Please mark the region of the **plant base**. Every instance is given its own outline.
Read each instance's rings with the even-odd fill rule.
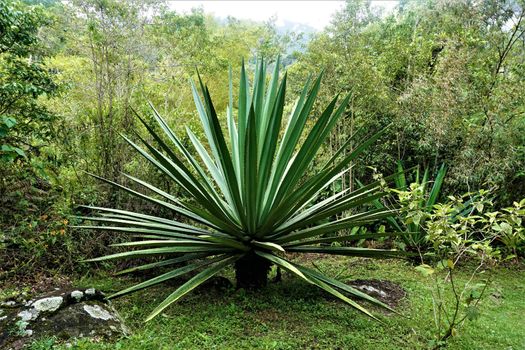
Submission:
[[[250,290],[259,289],[266,286],[268,281],[268,274],[270,270],[271,264],[269,261],[253,253],[249,253],[235,263],[235,267],[237,288],[252,289]]]

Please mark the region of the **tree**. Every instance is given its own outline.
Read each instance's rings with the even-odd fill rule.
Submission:
[[[40,7],[27,6],[19,2],[0,0],[0,148],[0,161],[7,162],[26,159],[39,154],[40,149],[52,136],[54,131],[52,124],[56,116],[48,111],[39,99],[56,95],[58,88],[53,76],[44,63],[47,54],[39,47],[40,43],[38,33],[40,28],[48,24],[48,19]]]

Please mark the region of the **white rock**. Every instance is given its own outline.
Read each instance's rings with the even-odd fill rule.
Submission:
[[[35,309],[31,309],[27,310],[24,310],[18,313],[17,316],[19,316],[22,320],[22,321],[26,322],[31,320],[35,320],[38,316],[39,315],[39,311]]]
[[[77,302],[79,301],[83,298],[84,294],[83,292],[76,290],[74,291],[72,291],[71,294],[70,294],[72,298],[74,298]]]
[[[358,289],[360,289],[364,291],[367,291],[371,293],[376,293],[384,297],[384,296],[388,295],[385,292],[374,287],[373,286],[363,285],[364,286],[359,286]]]
[[[89,296],[95,295],[95,289],[93,288],[88,288],[90,289],[86,289],[85,292],[86,295],[91,295]]]
[[[57,297],[51,297],[40,299],[38,300],[33,303],[33,307],[37,310],[41,312],[51,312],[55,311],[61,306],[63,301],[63,297],[59,296]]]
[[[84,305],[84,311],[86,311],[91,317],[100,319],[105,320],[114,319],[114,318],[109,312],[97,305]]]

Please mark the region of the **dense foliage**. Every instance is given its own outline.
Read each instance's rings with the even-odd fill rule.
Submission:
[[[1,2],[0,7],[0,140],[1,144],[0,157],[2,162],[11,162],[22,157],[27,158],[34,154],[38,155],[43,143],[49,140],[52,136],[54,115],[39,101],[40,97],[53,97],[58,88],[49,69],[45,66],[43,61],[47,55],[45,49],[41,48],[37,35],[39,28],[47,23],[46,14],[39,8],[33,8],[23,11],[23,6],[17,3]]]
[[[392,125],[378,141],[362,152],[359,161],[320,193],[319,202],[341,191],[359,189],[358,182],[371,183],[375,173],[394,174],[399,160],[407,170],[406,185],[415,181],[411,168],[429,169],[427,189],[431,189],[442,163],[448,168],[435,203],[442,202],[449,196],[489,187],[495,212],[501,213],[525,196],[525,86],[524,3],[520,0],[490,0],[479,2],[435,0],[402,0],[393,12],[383,14],[368,1],[347,1],[324,31],[299,33],[280,28],[272,21],[265,23],[213,18],[199,9],[183,14],[172,10],[168,3],[140,0],[0,1],[0,228],[1,278],[82,269],[89,265],[72,262],[109,253],[108,244],[121,242],[123,236],[103,231],[88,231],[68,226],[76,223],[71,214],[83,215],[87,211],[78,204],[92,204],[172,218],[169,210],[133,198],[127,193],[87,176],[86,171],[134,189],[135,184],[121,173],[141,174],[153,186],[164,189],[177,198],[186,191],[136,154],[118,134],[137,134],[148,142],[153,141],[146,127],[135,118],[133,108],[141,115],[148,115],[147,99],[155,106],[185,148],[193,145],[184,128],[188,126],[199,140],[207,136],[194,109],[192,92],[187,83],[197,67],[213,93],[213,101],[220,125],[227,127],[227,108],[230,104],[228,66],[232,64],[233,100],[238,100],[240,63],[244,57],[249,76],[256,70],[256,57],[282,57],[280,68],[288,69],[290,94],[284,98],[283,113],[289,114],[307,76],[325,70],[321,89],[304,128],[309,130],[336,94],[349,95],[348,105],[305,173],[314,176],[351,136],[355,136],[338,155],[345,157],[358,147],[357,140],[386,124]],[[385,220],[380,223],[344,230],[339,234],[414,231]],[[509,254],[522,256],[521,234],[510,237]],[[352,247],[356,243],[343,240],[336,245]],[[399,240],[393,243],[399,248],[410,242]],[[341,214],[334,214],[327,222],[342,219]],[[378,244],[391,247],[388,238]]]
[[[340,144],[346,135],[363,126],[369,128],[386,121],[393,122],[394,126],[381,145],[370,150],[368,165],[374,166],[384,173],[392,173],[397,160],[402,160],[407,168],[417,165],[431,169],[432,176],[443,162],[448,166],[448,174],[443,188],[449,193],[460,193],[481,187],[498,186],[498,197],[507,204],[524,196],[524,97],[524,4],[520,1],[401,1],[397,13],[381,17],[366,1],[350,1],[335,18],[331,26],[313,40],[304,54],[300,56],[293,69],[303,76],[313,67],[324,68],[330,84],[324,91],[328,96],[341,90],[352,92],[351,111],[346,117],[333,137],[333,144]]]
[[[50,238],[48,234],[43,234],[42,239],[35,243],[34,230],[57,233],[64,229],[63,218],[53,209],[56,198],[56,191],[43,179],[44,163],[50,155],[45,148],[55,141],[57,116],[46,107],[45,101],[57,97],[59,86],[55,80],[55,75],[45,62],[51,53],[43,46],[38,34],[41,27],[51,24],[49,16],[41,7],[28,7],[20,3],[0,0],[0,207],[0,249],[5,241],[15,250],[22,245],[24,254],[13,254],[1,252],[2,256],[0,270],[30,271],[35,260],[41,255]],[[51,266],[55,266],[53,262],[45,261]],[[36,225],[41,220],[42,225]],[[43,215],[45,220],[40,219]]]

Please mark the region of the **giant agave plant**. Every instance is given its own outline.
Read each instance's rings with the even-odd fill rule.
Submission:
[[[151,202],[187,219],[183,221],[110,208],[92,207],[100,216],[85,218],[102,224],[81,227],[130,233],[134,240],[114,245],[133,250],[96,258],[90,261],[157,256],[160,260],[129,269],[125,272],[173,266],[168,272],[118,292],[111,297],[124,295],[182,275],[193,273],[191,278],[172,293],[148,316],[149,321],[171,304],[225,268],[234,265],[238,287],[257,288],[266,284],[270,267],[275,265],[332,294],[370,317],[375,316],[348,296],[356,297],[384,307],[388,306],[349,286],[310,268],[305,267],[287,259],[285,253],[316,253],[375,258],[397,257],[398,251],[335,246],[330,243],[378,237],[385,234],[354,234],[326,235],[391,216],[392,210],[370,206],[365,210],[357,211],[385,195],[378,181],[354,191],[345,190],[320,201],[317,196],[342,174],[363,150],[378,139],[383,132],[377,133],[363,141],[349,153],[345,152],[352,138],[312,175],[309,171],[312,161],[347,106],[349,97],[338,104],[335,97],[309,128],[307,124],[320,87],[321,77],[306,83],[288,118],[283,118],[287,77],[286,72],[280,80],[278,59],[270,79],[266,81],[266,65],[262,60],[257,64],[251,90],[243,64],[241,71],[237,105],[234,106],[231,73],[229,87],[229,105],[227,109],[227,134],[223,131],[209,92],[199,76],[200,92],[192,81],[193,96],[206,138],[204,143],[187,127],[186,132],[194,148],[186,147],[152,105],[152,117],[158,125],[151,124],[139,116],[150,135],[152,143],[137,136],[143,147],[125,137],[132,147],[188,195],[183,201],[141,179],[126,175],[133,182],[155,195],[149,195],[110,181],[101,179],[140,198]]]

